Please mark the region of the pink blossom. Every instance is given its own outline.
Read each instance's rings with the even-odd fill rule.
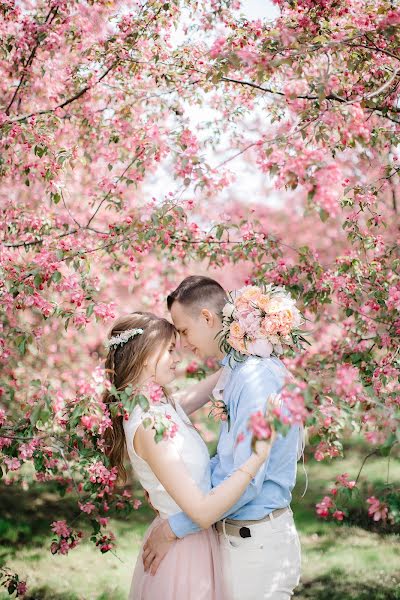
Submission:
[[[62,520],[60,521],[56,521],[51,524],[51,528],[55,534],[61,537],[67,538],[69,537],[71,533],[71,529],[67,526],[66,521]]]
[[[388,299],[386,302],[388,309],[392,310],[396,310],[400,312],[400,287],[395,287],[393,286],[389,288],[388,292]]]
[[[27,592],[27,585],[25,581],[19,581],[17,585],[17,596],[22,596],[26,594]]]
[[[95,510],[95,506],[94,504],[90,502],[84,503],[84,504],[79,502],[79,506],[82,511],[88,514],[89,514]]]
[[[344,517],[344,512],[343,512],[339,510],[335,510],[332,515],[333,517],[334,518],[339,521],[343,521]]]
[[[272,432],[271,427],[264,415],[260,410],[250,416],[249,423],[248,427],[252,434],[256,439],[263,440],[267,440],[271,438]]]
[[[81,417],[81,422],[84,427],[89,430],[91,430],[96,426],[98,425],[98,416],[94,415],[85,415]]]
[[[10,471],[14,471],[19,469],[21,466],[21,462],[16,458],[15,457],[11,458],[6,456],[4,459],[4,462],[7,466]]]
[[[186,370],[187,373],[193,373],[197,372],[198,368],[199,368],[197,363],[196,361],[192,361],[187,365]]]
[[[349,475],[348,473],[344,473],[344,474],[337,476],[336,479],[337,483],[347,488],[352,489],[356,486],[356,482],[355,480],[348,481]]]
[[[367,499],[367,503],[370,505],[368,509],[368,514],[373,517],[374,522],[379,520],[386,521],[388,514],[388,508],[386,504],[380,501],[376,497],[372,496]]]
[[[100,303],[96,304],[93,311],[96,316],[104,320],[110,319],[115,317],[115,312],[116,303],[112,302],[108,304],[104,303]]]
[[[321,501],[321,502],[316,504],[316,511],[319,516],[323,518],[325,518],[329,516],[329,512],[333,505],[332,499],[328,496],[325,496]]]

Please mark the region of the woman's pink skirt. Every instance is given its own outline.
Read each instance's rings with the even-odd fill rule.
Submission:
[[[145,534],[135,567],[129,596],[129,600],[228,600],[224,589],[222,564],[217,535],[213,528],[188,535],[184,538],[175,541],[162,561],[155,575],[144,571],[142,556],[143,546],[153,528],[161,522],[160,517],[156,517]]]

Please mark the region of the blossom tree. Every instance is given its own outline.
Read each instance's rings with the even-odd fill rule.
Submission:
[[[277,1],[281,14],[273,23],[243,18],[238,1],[96,2],[59,0],[1,1],[0,193],[2,214],[1,285],[1,374],[0,444],[4,479],[9,485],[33,480],[56,482],[61,493],[75,492],[82,515],[91,518],[93,540],[103,553],[115,544],[106,522],[112,511],[128,512],[138,506],[128,490],[116,489],[116,475],[105,457],[103,434],[110,425],[110,415],[100,399],[104,390],[103,345],[109,323],[123,304],[163,312],[165,294],[190,272],[210,272],[228,289],[250,283],[284,285],[307,317],[311,346],[306,352],[284,358],[295,379],[282,392],[293,421],[307,424],[316,460],[340,456],[345,434],[363,434],[373,453],[387,456],[399,440],[400,366],[399,348],[400,326],[399,231],[398,205],[399,175],[397,142],[400,129],[399,84],[400,10],[388,0],[317,0]],[[256,204],[235,194],[237,164],[258,175],[268,191]],[[399,492],[392,485],[384,498],[369,497],[366,507],[374,521],[398,518]],[[53,524],[53,552],[65,553],[79,542],[81,533],[62,521]],[[333,492],[317,509],[320,515],[342,519],[344,514]],[[344,475],[340,475],[335,488],[353,489]],[[280,206],[266,201],[272,184]],[[122,406],[132,401],[127,393],[116,398]],[[193,124],[194,113],[213,114]],[[15,589],[19,582],[8,573],[5,580]]]

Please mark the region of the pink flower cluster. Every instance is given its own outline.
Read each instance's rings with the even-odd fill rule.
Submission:
[[[386,304],[389,310],[396,310],[400,313],[400,286],[395,287],[393,286],[389,288],[388,300],[387,300]]]
[[[102,488],[98,493],[98,497],[102,497],[106,494],[111,494],[115,486],[117,478],[117,471],[116,466],[109,470],[102,462],[98,461],[93,464],[88,468],[89,480],[94,484],[99,484]]]
[[[297,332],[302,322],[302,317],[293,300],[284,288],[268,284],[262,289],[256,286],[246,286],[231,295],[230,299],[223,309],[223,328],[221,335],[227,344],[242,354],[269,357],[272,353],[283,354],[283,345],[293,346],[293,333]]]
[[[186,372],[190,374],[197,372],[197,371],[199,368],[199,366],[197,362],[193,360],[188,364],[186,368]]]
[[[176,434],[178,430],[178,425],[172,419],[170,415],[166,415],[166,419],[171,423],[164,429],[163,434],[163,438],[164,440],[168,439],[172,439]]]
[[[114,546],[114,542],[115,538],[114,534],[111,532],[108,534],[104,534],[99,536],[98,540],[96,542],[96,546],[100,548],[101,553],[105,553],[111,550]]]
[[[77,546],[82,536],[82,532],[74,533],[64,520],[59,521],[52,522],[51,528],[52,530],[58,538],[58,539],[52,542],[50,550],[53,555],[58,553],[64,555],[68,554],[69,550],[70,550]]]
[[[27,593],[27,586],[26,582],[19,579],[19,575],[17,573],[13,573],[5,567],[0,568],[0,585],[5,588],[10,596],[15,593],[17,598],[22,597]]]
[[[316,504],[316,512],[320,517],[325,518],[330,516],[339,521],[343,521],[345,514],[343,510],[339,510],[334,499],[337,497],[341,487],[351,490],[356,486],[356,480],[349,480],[349,473],[344,473],[336,477],[335,486],[329,492],[330,495],[325,496],[320,502]]]
[[[368,513],[376,522],[380,520],[386,521],[388,516],[388,506],[382,502],[374,496],[372,496],[367,499],[367,503],[369,504]]]
[[[254,437],[258,440],[267,440],[271,438],[272,432],[271,424],[268,421],[262,411],[257,411],[250,416],[248,427]]]
[[[148,391],[148,396],[150,399],[151,403],[156,404],[158,404],[164,400],[165,400],[165,394],[161,386],[157,384],[154,382],[150,382],[147,387]]]
[[[344,364],[339,366],[336,372],[336,393],[342,396],[350,406],[354,406],[362,392],[363,387],[360,381],[358,368],[355,367],[349,364]]]
[[[316,513],[322,518],[326,518],[331,515],[334,518],[339,521],[343,521],[345,515],[343,511],[337,509],[331,497],[326,495],[320,502],[316,504]]]

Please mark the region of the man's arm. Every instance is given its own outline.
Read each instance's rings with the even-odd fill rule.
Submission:
[[[213,389],[218,381],[221,373],[221,368],[219,370],[205,378],[204,380],[178,391],[173,394],[173,399],[176,399],[187,415],[190,415],[197,410],[206,404],[210,399]]]

